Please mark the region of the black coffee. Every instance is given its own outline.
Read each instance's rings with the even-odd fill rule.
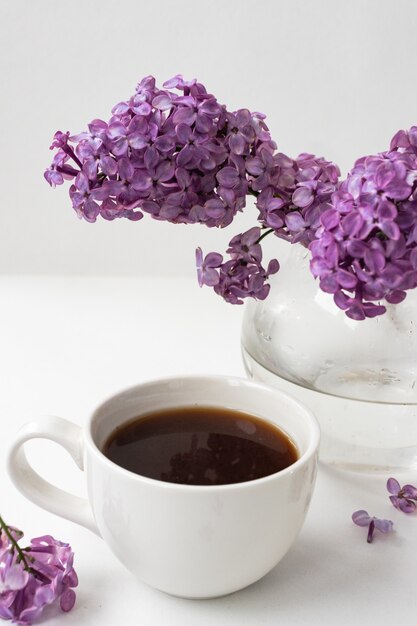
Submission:
[[[275,473],[293,464],[299,458],[296,447],[286,434],[268,422],[248,414],[228,409],[207,407],[185,407],[165,410],[142,416],[122,425],[111,434],[104,446],[103,452],[111,461],[128,470],[146,477],[168,482],[193,485],[220,485],[249,481]]]

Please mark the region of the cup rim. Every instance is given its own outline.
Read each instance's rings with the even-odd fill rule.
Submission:
[[[156,378],[145,380],[135,385],[130,385],[114,393],[110,394],[96,406],[90,414],[86,425],[84,429],[85,439],[93,453],[99,460],[113,470],[134,481],[169,490],[185,490],[189,492],[195,491],[211,493],[219,491],[235,490],[259,486],[293,473],[308,462],[313,455],[318,451],[320,440],[320,430],[318,422],[312,411],[292,395],[264,383],[242,377],[225,375],[199,374],[195,375],[176,375],[160,378]],[[92,428],[95,417],[108,402],[122,396],[133,392],[137,389],[158,384],[167,384],[177,381],[185,381],[183,380],[222,382],[230,381],[274,394],[285,399],[303,411],[309,422],[311,434],[306,450],[294,463],[279,471],[260,478],[234,483],[229,483],[221,485],[192,485],[180,483],[173,483],[152,478],[137,474],[120,466],[107,457],[93,439]],[[262,417],[260,419],[268,420]]]

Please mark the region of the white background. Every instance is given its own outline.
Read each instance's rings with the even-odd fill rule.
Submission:
[[[339,163],[345,174],[357,156],[385,149],[395,131],[417,122],[416,36],[417,4],[414,0],[212,0],[208,1],[82,0],[0,0],[0,134],[1,140],[0,273],[107,274],[153,274],[194,276],[194,248],[200,243],[206,253],[212,249],[222,250],[234,233],[250,227],[257,213],[253,206],[223,233],[200,226],[177,226],[153,221],[147,216],[137,224],[121,220],[109,223],[101,221],[93,225],[78,220],[71,207],[66,186],[52,190],[43,179],[43,172],[53,156],[48,149],[54,130],[80,132],[93,117],[108,118],[112,105],[132,94],[139,78],[153,73],[159,84],[179,71],[189,78],[196,77],[222,102],[232,109],[245,107],[266,113],[271,131],[281,151],[295,157],[300,151],[311,151]]]

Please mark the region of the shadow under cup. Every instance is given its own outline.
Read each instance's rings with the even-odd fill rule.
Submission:
[[[122,563],[139,579],[156,588],[174,595],[191,598],[207,598],[226,594],[242,588],[258,580],[277,564],[293,543],[303,523],[313,491],[316,475],[319,432],[315,417],[297,401],[270,387],[242,379],[210,376],[169,379],[146,383],[127,390],[107,400],[92,415],[86,438],[86,467],[89,498],[99,533]],[[170,408],[188,406],[221,407],[250,414],[276,425],[290,437],[298,449],[299,459],[282,471],[252,481],[215,486],[186,485],[155,480],[127,471],[106,458],[102,451],[107,440],[116,428],[139,416]]]

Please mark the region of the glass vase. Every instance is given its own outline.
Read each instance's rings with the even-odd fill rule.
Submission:
[[[293,245],[278,274],[271,277],[271,291],[266,300],[261,302],[252,301],[247,303],[242,327],[242,352],[246,370],[249,376],[275,386],[295,396],[313,410],[320,422],[322,437],[320,457],[323,462],[354,470],[380,470],[417,468],[417,339],[416,334],[417,312],[417,290],[410,291],[403,303],[393,305],[387,304],[387,313],[379,317],[362,321],[350,320],[334,303],[331,295],[322,292],[309,270],[310,253],[300,245]]]

